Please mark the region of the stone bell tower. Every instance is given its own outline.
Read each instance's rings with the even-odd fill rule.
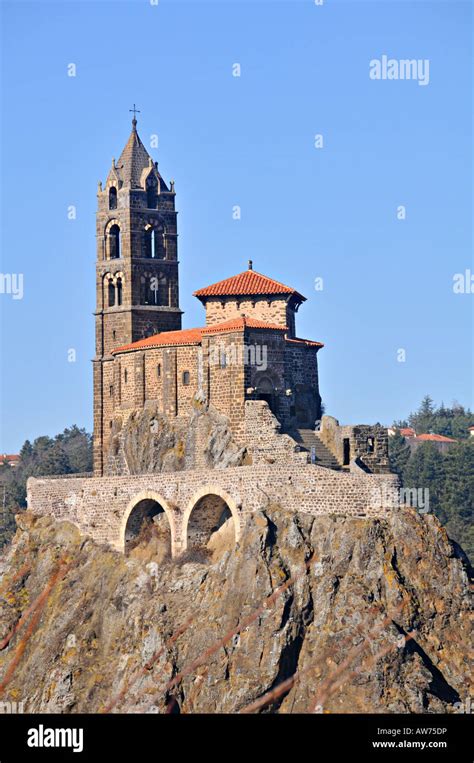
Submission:
[[[97,253],[96,274],[96,353],[94,362],[94,473],[101,476],[111,430],[115,396],[122,380],[114,378],[111,351],[115,348],[160,332],[181,329],[181,312],[179,305],[177,244],[177,214],[175,210],[174,181],[168,187],[158,171],[158,165],[148,153],[137,132],[137,121],[134,113],[131,134],[117,162],[114,158],[105,185],[99,182],[96,222]]]

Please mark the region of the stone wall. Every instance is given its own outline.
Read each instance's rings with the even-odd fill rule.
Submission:
[[[233,433],[236,438],[241,440],[243,428],[245,392],[245,367],[240,360],[233,362],[233,356],[236,352],[239,359],[241,358],[245,341],[245,332],[237,331],[203,336],[202,350],[204,361],[204,377],[203,392],[209,402],[222,414],[228,418]]]
[[[244,433],[248,455],[253,464],[268,463],[266,464],[280,463],[287,464],[291,463],[304,464],[308,463],[308,453],[302,450],[293,438],[289,435],[280,433],[281,426],[278,420],[272,413],[265,401],[251,401],[247,400],[245,404],[245,426]]]
[[[356,460],[371,472],[382,474],[390,473],[390,469],[388,453],[388,432],[386,428],[378,425],[340,425],[337,419],[326,415],[321,418],[321,430],[317,433],[321,440],[333,454],[341,465],[349,466],[351,461]],[[344,440],[348,441],[349,449],[345,451]]]
[[[159,407],[161,412],[171,415],[181,415],[190,411],[193,398],[198,388],[198,368],[200,349],[197,345],[184,345],[184,346],[152,348],[145,351],[124,352],[113,359],[114,371],[113,386],[106,391],[106,397],[111,397],[112,410],[117,413],[143,405],[147,402],[155,402]]]
[[[108,452],[114,416],[150,403],[155,403],[160,412],[171,417],[188,415],[192,409],[195,395],[200,394],[222,414],[228,417],[234,436],[243,443],[246,439],[244,431],[245,400],[259,398],[262,393],[271,398],[271,407],[285,431],[300,425],[312,425],[319,414],[320,406],[317,365],[317,348],[287,342],[282,331],[247,329],[243,331],[229,331],[203,335],[201,344],[158,347],[117,354],[111,362],[103,361],[97,373],[102,373],[102,380],[97,379],[98,400],[103,389],[103,451]]]
[[[234,520],[236,541],[243,525],[257,509],[262,511],[271,504],[278,503],[287,512],[301,512],[313,515],[330,514],[358,517],[386,517],[396,504],[398,480],[394,475],[377,475],[340,473],[308,464],[270,464],[266,463],[217,470],[192,470],[176,473],[94,478],[30,478],[27,484],[29,509],[39,515],[53,515],[56,519],[71,521],[85,534],[102,543],[107,543],[123,552],[128,517],[136,505],[144,499],[157,501],[167,515],[171,531],[173,555],[178,555],[186,549],[188,541],[188,523],[191,514],[203,497],[210,495],[220,496],[228,507]]]
[[[267,322],[288,327],[289,336],[294,336],[295,318],[295,312],[292,300],[287,297],[267,295],[263,296],[253,295],[249,297],[206,297],[205,303],[206,313],[206,325],[211,325],[239,317],[243,315]]]
[[[289,426],[308,427],[313,428],[321,413],[321,400],[319,388],[318,360],[317,355],[319,348],[298,343],[293,341],[287,341],[285,367],[291,370],[288,380],[288,386],[293,390],[289,402],[291,407],[289,413]]]

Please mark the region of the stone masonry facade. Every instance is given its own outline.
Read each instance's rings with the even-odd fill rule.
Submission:
[[[386,473],[390,471],[388,455],[388,430],[383,426],[353,425],[341,426],[337,420],[330,416],[323,416],[318,436],[343,466],[350,466],[351,461],[357,461],[368,470],[374,473]]]

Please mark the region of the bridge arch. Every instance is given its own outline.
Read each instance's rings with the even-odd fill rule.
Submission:
[[[186,550],[189,545],[206,545],[214,531],[220,528],[226,519],[233,518],[233,545],[239,541],[241,534],[241,512],[238,504],[229,494],[218,485],[214,484],[209,484],[204,486],[192,495],[183,514],[182,527],[182,551]]]
[[[132,498],[129,502],[122,517],[119,535],[119,548],[123,553],[127,554],[127,546],[133,538],[138,537],[143,521],[148,518],[151,519],[157,515],[162,514],[166,517],[170,535],[170,550],[173,555],[175,545],[176,535],[175,521],[172,508],[169,503],[162,495],[155,491],[151,490],[143,490]]]

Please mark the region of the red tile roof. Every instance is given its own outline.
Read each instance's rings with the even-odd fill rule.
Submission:
[[[202,334],[209,334],[235,330],[241,330],[245,328],[275,330],[286,332],[289,327],[276,324],[268,323],[251,317],[241,316],[229,320],[208,326],[202,329]]]
[[[7,466],[11,468],[15,467],[19,464],[21,460],[19,455],[0,454],[0,465]]]
[[[324,347],[324,344],[320,342],[294,337],[296,338],[288,338],[285,340],[291,343],[302,344],[303,344],[307,346]]]
[[[293,294],[303,301],[307,299],[294,289],[273,279],[272,279],[251,269],[198,290],[193,294],[204,302],[207,297],[214,296],[230,296],[263,295]]]
[[[421,434],[416,437],[416,440],[426,441],[441,442],[456,442],[456,440],[442,435],[436,434]]]
[[[416,433],[414,429],[410,427],[406,428],[401,428],[400,430],[400,434],[404,437],[415,437]]]
[[[200,344],[203,335],[207,335],[232,331],[239,331],[245,328],[256,329],[262,329],[285,332],[289,329],[285,326],[269,323],[244,316],[240,316],[233,319],[208,326],[200,328],[194,328],[176,331],[163,332],[114,349],[111,354],[117,354],[122,352],[153,348],[163,346],[196,345]]]
[[[153,347],[197,344],[201,343],[201,328],[192,328],[190,329],[162,332],[123,346],[121,346],[112,351],[112,354],[133,350],[145,349]]]

